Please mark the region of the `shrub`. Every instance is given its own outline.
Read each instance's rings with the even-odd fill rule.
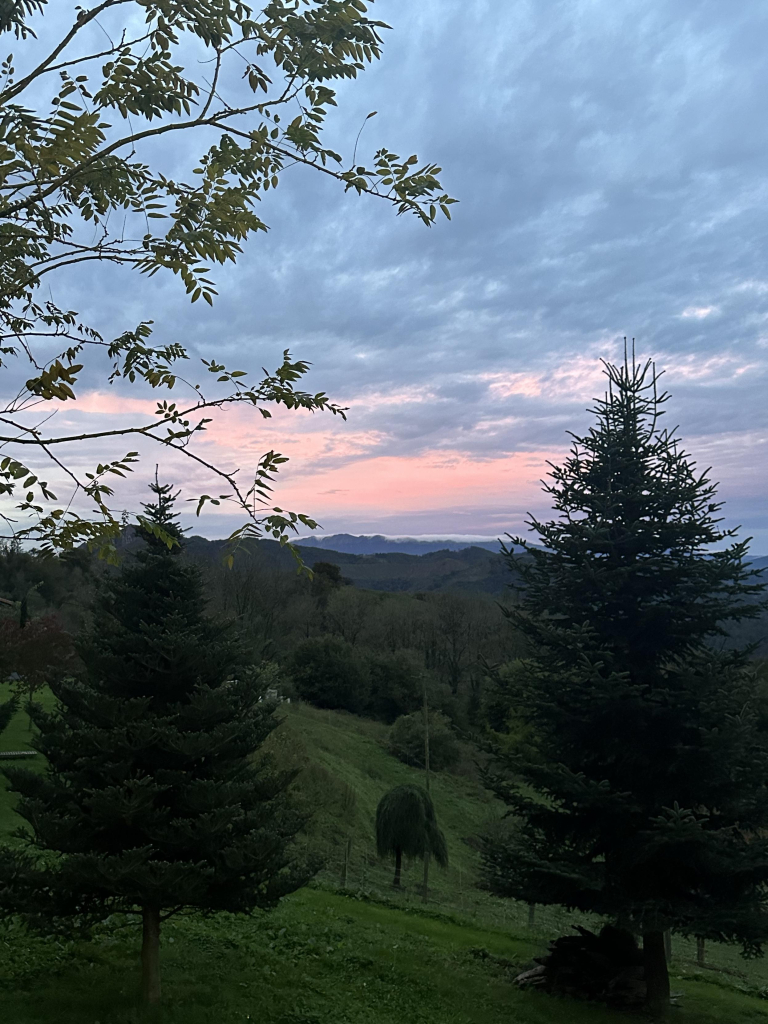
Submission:
[[[369,714],[373,717],[391,724],[399,717],[414,711],[419,707],[422,697],[421,669],[411,652],[399,651],[398,652],[373,655],[369,658],[368,667],[370,682],[370,693]]]
[[[423,712],[418,711],[407,715],[402,716],[396,720],[390,732],[389,741],[389,752],[400,760],[411,766],[423,768],[425,753]],[[430,769],[438,771],[452,767],[460,758],[460,749],[448,718],[440,712],[430,712],[429,720]]]
[[[358,714],[364,713],[369,700],[369,686],[365,667],[352,646],[340,639],[328,636],[308,638],[298,645],[293,654],[290,664],[290,671],[298,695],[303,699],[319,707],[345,710]]]

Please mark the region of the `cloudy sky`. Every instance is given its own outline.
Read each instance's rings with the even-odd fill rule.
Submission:
[[[310,385],[350,407],[347,424],[329,416],[279,415],[268,426],[245,414],[215,423],[204,445],[209,454],[249,471],[262,451],[275,447],[291,457],[275,497],[280,505],[313,514],[328,532],[492,536],[521,529],[527,510],[547,514],[539,483],[548,460],[563,457],[568,431],[586,427],[589,401],[602,391],[600,357],[619,357],[625,334],[665,372],[670,425],[678,423],[688,451],[719,480],[729,522],[755,537],[754,552],[768,554],[768,265],[768,123],[766,118],[768,6],[759,0],[728,4],[715,0],[425,0],[377,0],[375,13],[390,24],[383,61],[341,91],[339,112],[330,125],[329,142],[348,153],[367,112],[379,111],[365,126],[358,151],[367,158],[381,145],[439,162],[446,189],[460,200],[452,219],[428,231],[414,219],[396,218],[384,202],[350,196],[309,170],[293,169],[260,210],[271,232],[252,241],[235,269],[216,273],[220,296],[213,310],[189,305],[175,280],[149,282],[123,273],[70,282],[67,301],[108,331],[151,316],[162,340],[181,339],[194,350],[248,370],[277,366],[284,347],[313,363]],[[94,390],[79,405],[95,424],[131,411],[129,400]],[[220,537],[235,525],[227,516],[203,518],[199,531]]]

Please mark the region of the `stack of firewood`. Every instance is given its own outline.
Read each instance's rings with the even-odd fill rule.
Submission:
[[[633,935],[625,930],[607,925],[597,934],[579,926],[575,930],[577,934],[558,938],[550,944],[548,953],[535,961],[538,966],[519,975],[514,981],[521,986],[539,988],[546,991],[576,998],[602,1001],[616,1007],[638,1006],[644,1003],[646,992],[642,954]]]

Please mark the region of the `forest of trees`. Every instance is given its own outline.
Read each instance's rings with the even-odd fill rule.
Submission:
[[[432,704],[463,726],[478,724],[487,681],[486,666],[508,659],[515,649],[503,608],[513,597],[497,599],[481,593],[432,592],[415,595],[364,591],[348,584],[335,564],[316,562],[313,577],[273,566],[254,544],[238,554],[231,569],[221,560],[200,562],[209,609],[238,623],[245,634],[253,663],[272,662],[279,666],[283,695],[303,698],[324,707],[345,710],[390,722],[421,707],[425,684]],[[27,658],[25,676],[31,675],[31,658],[58,664],[66,654],[67,637],[88,620],[90,603],[99,581],[113,570],[83,550],[57,559],[7,546],[2,555],[2,596],[18,605],[25,600],[33,615],[29,634],[18,627],[18,613],[6,608],[0,627],[6,631],[6,658],[11,658],[12,647],[28,643],[13,658]],[[47,655],[32,634],[44,624],[64,647]]]

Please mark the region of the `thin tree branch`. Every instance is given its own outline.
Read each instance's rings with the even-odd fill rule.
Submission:
[[[82,11],[75,23],[67,34],[48,56],[31,72],[24,78],[11,87],[0,93],[0,105],[4,104],[20,94],[40,75],[49,69],[49,65],[63,52],[78,32],[107,9],[127,3],[133,0],[104,0],[101,4],[87,12]]]
[[[216,94],[216,89],[221,67],[222,55],[221,50],[217,48],[216,55],[216,60],[214,73],[208,97],[204,106],[200,114],[201,117],[206,117]]]
[[[53,257],[50,263],[32,265],[36,267],[42,267],[42,269],[36,272],[36,276],[39,278],[52,271],[79,263],[90,261],[121,262],[127,263],[136,262],[141,254],[141,251],[119,250],[113,253],[102,253],[79,256],[72,256],[64,258]]]
[[[132,40],[126,42],[124,38],[125,33],[123,33],[123,39],[118,43],[113,44],[111,48],[102,52],[88,55],[59,63],[51,66],[44,69],[44,73],[56,71],[108,56],[126,47],[130,48],[150,38],[150,33]]]
[[[197,118],[187,121],[170,123],[122,137],[59,177],[37,193],[2,210],[2,216],[7,219],[29,206],[42,201],[93,165],[103,160],[125,146],[132,146],[148,138],[157,137],[173,131],[192,129],[198,127],[220,127],[225,119],[235,116],[241,116],[269,105],[268,101],[246,107],[219,111],[205,118]],[[116,0],[116,2],[126,2],[126,0]]]

